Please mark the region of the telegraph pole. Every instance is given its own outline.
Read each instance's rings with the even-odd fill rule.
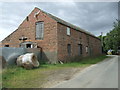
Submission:
[[[101,40],[102,52],[103,54],[103,32],[101,32]]]

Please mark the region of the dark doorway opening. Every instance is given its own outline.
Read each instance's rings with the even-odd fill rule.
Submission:
[[[82,55],[82,44],[78,44],[78,55]]]
[[[26,44],[26,48],[32,48],[32,45],[30,44]]]
[[[5,45],[4,47],[9,47],[9,45]]]
[[[70,57],[71,53],[71,44],[68,44],[67,47],[68,54]]]

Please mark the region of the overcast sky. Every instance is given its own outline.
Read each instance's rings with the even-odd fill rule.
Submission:
[[[47,12],[73,24],[79,26],[79,27],[84,29],[97,36],[101,34],[102,31],[104,35],[108,32],[113,29],[113,22],[117,20],[115,19],[118,19],[118,3],[116,2],[25,2],[8,2],[10,3],[3,2],[5,3],[0,3],[0,41],[3,39],[15,30],[17,29],[17,28],[22,22],[26,17],[26,16],[30,14],[30,12],[35,8],[33,7],[37,7]]]

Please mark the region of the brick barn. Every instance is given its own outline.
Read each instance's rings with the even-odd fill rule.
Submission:
[[[40,55],[43,60],[48,60],[52,63],[57,63],[59,60],[64,62],[65,61],[69,58],[68,57],[82,56],[82,57],[98,55],[102,53],[101,50],[101,43],[100,39],[86,31],[80,28],[65,21],[46,12],[40,9],[35,7],[34,9],[19,26],[15,31],[5,38],[2,42],[2,47],[19,47],[32,48],[36,48],[40,49],[42,53]]]

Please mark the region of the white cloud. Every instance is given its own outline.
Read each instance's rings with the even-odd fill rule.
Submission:
[[[14,31],[22,22],[25,18],[34,8],[35,7],[37,7],[60,18],[73,24],[77,25],[82,28],[89,31],[90,32],[96,35],[99,35],[101,31],[105,31],[103,32],[105,33],[112,29],[113,22],[117,19],[118,15],[117,7],[117,3],[111,2],[104,3],[96,2],[97,3],[93,2],[89,3],[90,2],[74,2],[73,0],[70,2],[34,2],[18,2],[0,3],[0,19],[3,21],[0,21],[0,38],[1,40]]]
[[[11,34],[11,30],[7,30],[3,28],[0,28],[0,41],[1,41],[10,34]]]

